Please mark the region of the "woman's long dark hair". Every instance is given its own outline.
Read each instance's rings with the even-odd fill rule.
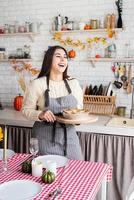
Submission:
[[[56,50],[57,49],[62,49],[65,53],[68,59],[68,55],[66,49],[62,48],[64,47],[58,46],[53,46],[49,48],[46,52],[44,56],[44,60],[43,61],[41,70],[39,76],[38,74],[38,78],[40,78],[44,76],[49,76],[50,74],[52,63],[53,57]],[[68,65],[66,69],[63,73],[63,79],[65,79],[69,77],[67,74],[67,71]]]

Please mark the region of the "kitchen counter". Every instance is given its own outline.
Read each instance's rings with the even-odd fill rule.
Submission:
[[[129,183],[134,174],[134,170],[131,166],[133,162],[133,157],[134,151],[133,153],[134,139],[134,128],[123,127],[107,126],[106,125],[110,120],[112,116],[98,116],[98,121],[88,124],[77,125],[76,128],[78,136],[79,137],[83,155],[85,160],[96,162],[101,162],[110,163],[113,167],[113,176],[111,184],[108,190],[108,195],[112,194],[112,199],[123,199],[124,194],[126,194]],[[16,111],[12,109],[7,108],[0,111],[0,124],[5,124],[10,126],[7,127],[8,135],[8,149],[12,149],[16,152],[27,153],[29,152],[29,142],[32,132],[32,128],[34,121],[27,120],[22,114],[21,112]],[[118,116],[113,116],[116,117]]]
[[[98,120],[99,121],[88,124],[83,124],[76,126],[76,130],[79,132],[90,132],[107,134],[114,135],[130,136],[134,136],[134,128],[128,127],[117,127],[113,126],[113,127],[106,126],[106,125],[111,118],[111,116],[98,116]],[[2,110],[0,110],[0,124],[15,126],[28,127],[32,127],[34,123],[34,121],[27,120],[22,114],[22,113],[11,108],[6,108]]]

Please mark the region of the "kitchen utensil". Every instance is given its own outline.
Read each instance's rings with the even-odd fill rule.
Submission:
[[[123,83],[123,89],[127,89],[127,84],[128,86],[127,80],[127,76],[126,75],[122,75],[121,78],[121,79]]]
[[[117,89],[120,89],[122,86],[122,82],[116,81],[115,80],[113,84],[116,86]]]
[[[129,95],[132,91],[132,87],[131,83],[132,73],[132,69],[131,65],[129,65],[128,72],[128,79],[127,92]]]
[[[102,95],[103,93],[103,87],[101,83],[98,89],[97,94],[98,95]]]
[[[92,85],[90,85],[88,91],[88,95],[92,95],[93,91],[92,89]]]
[[[92,95],[96,95],[98,90],[98,87],[95,85],[92,90]]]
[[[127,76],[123,75],[122,74],[121,79],[124,83],[125,82],[127,81]]]

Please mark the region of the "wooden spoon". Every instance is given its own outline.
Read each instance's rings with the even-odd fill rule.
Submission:
[[[128,72],[128,79],[127,92],[128,94],[132,93],[132,87],[131,83],[132,73],[132,69],[131,65],[129,65]]]

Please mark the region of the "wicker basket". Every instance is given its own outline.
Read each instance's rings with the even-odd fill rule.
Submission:
[[[94,114],[109,115],[110,115],[114,114],[115,108],[115,98],[117,97],[113,96],[100,96],[88,95],[84,95],[84,102],[83,100],[84,105],[84,109],[88,110],[90,112],[88,113]]]

